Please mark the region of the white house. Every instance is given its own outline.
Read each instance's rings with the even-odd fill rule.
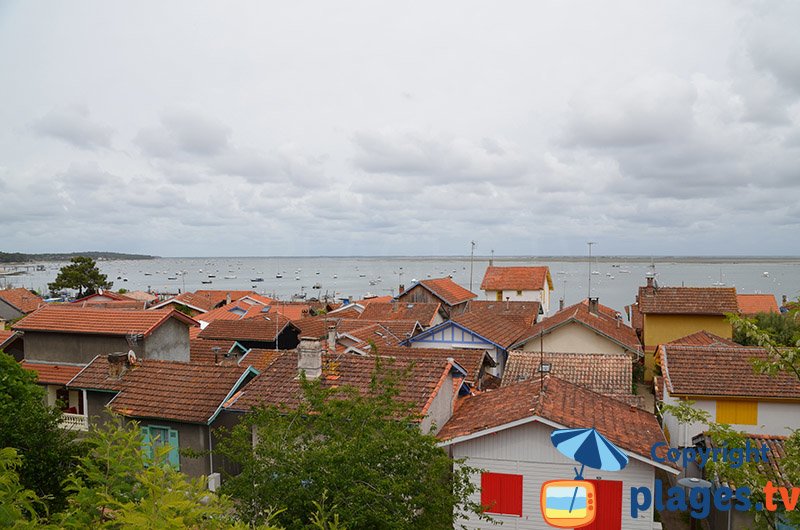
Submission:
[[[536,301],[540,302],[544,313],[548,315],[550,307],[550,293],[553,289],[553,283],[548,266],[521,266],[509,267],[489,266],[486,271],[480,287],[484,292],[486,300],[507,301]]]
[[[663,375],[659,382],[663,403],[673,405],[683,400],[694,401],[694,407],[708,412],[712,421],[729,424],[737,430],[753,434],[774,435],[786,435],[789,429],[800,429],[800,383],[795,377],[785,374],[769,375],[756,373],[752,364],[752,359],[764,359],[767,355],[764,349],[731,344],[725,339],[719,338],[719,342],[709,345],[688,344],[678,341],[659,346],[659,354]],[[665,431],[672,447],[684,447],[693,445],[692,439],[708,428],[702,424],[681,425],[666,411],[663,416]]]
[[[487,507],[487,513],[505,529],[547,529],[540,507],[540,493],[543,483],[552,480],[572,480],[579,465],[562,454],[553,445],[549,437],[555,429],[594,427],[628,456],[629,464],[621,471],[609,472],[586,468],[583,478],[594,482],[597,491],[597,520],[584,528],[591,530],[652,529],[661,527],[653,521],[653,506],[640,512],[637,518],[631,517],[630,492],[633,487],[647,487],[653,492],[656,468],[678,475],[678,469],[669,464],[656,462],[650,456],[652,445],[664,442],[664,435],[653,414],[555,377],[546,376],[514,384],[466,398],[437,436],[455,459],[466,458],[466,465],[483,470],[472,478],[479,489],[473,500]],[[463,524],[470,529],[491,529],[497,525],[474,518],[456,521],[456,527]]]

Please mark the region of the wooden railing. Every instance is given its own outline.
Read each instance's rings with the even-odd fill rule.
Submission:
[[[80,414],[62,413],[61,427],[70,430],[88,431],[88,417]]]

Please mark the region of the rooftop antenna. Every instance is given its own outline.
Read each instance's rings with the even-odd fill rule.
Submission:
[[[589,241],[591,242],[587,242],[588,248],[588,294],[587,298],[591,297],[591,276],[592,261],[591,263],[592,255],[592,246],[597,242],[593,242]]]
[[[474,250],[476,245],[475,241],[471,241],[471,245],[470,266],[470,277],[469,290],[472,291],[473,287],[473,268],[474,254]]]
[[[489,266],[493,266],[494,249],[491,250],[491,255],[490,259]]]

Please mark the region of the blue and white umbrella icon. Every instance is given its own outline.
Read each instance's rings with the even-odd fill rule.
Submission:
[[[595,428],[586,428],[582,429],[563,429],[554,431],[551,435],[551,441],[558,451],[571,459],[581,463],[580,472],[575,469],[576,475],[576,480],[582,480],[584,468],[588,467],[607,471],[618,471],[624,468],[629,460],[626,455],[603,436]],[[571,512],[578,489],[576,488],[569,511]]]

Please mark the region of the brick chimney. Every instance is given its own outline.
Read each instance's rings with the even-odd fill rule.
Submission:
[[[564,298],[560,298],[559,301],[559,311],[561,311],[563,310],[565,305],[565,301]]]
[[[599,298],[597,297],[589,297],[588,300],[589,313],[596,315],[598,314],[599,302]]]
[[[298,377],[303,373],[305,373],[306,378],[310,380],[317,379],[322,375],[322,346],[319,339],[310,337],[301,337],[299,345],[297,349],[298,355]]]
[[[399,294],[403,294],[405,292],[405,288],[404,284],[400,284],[399,287]]]
[[[112,379],[121,379],[123,375],[127,372],[130,367],[130,354],[126,352],[115,352],[107,354],[108,370],[108,376]]]

